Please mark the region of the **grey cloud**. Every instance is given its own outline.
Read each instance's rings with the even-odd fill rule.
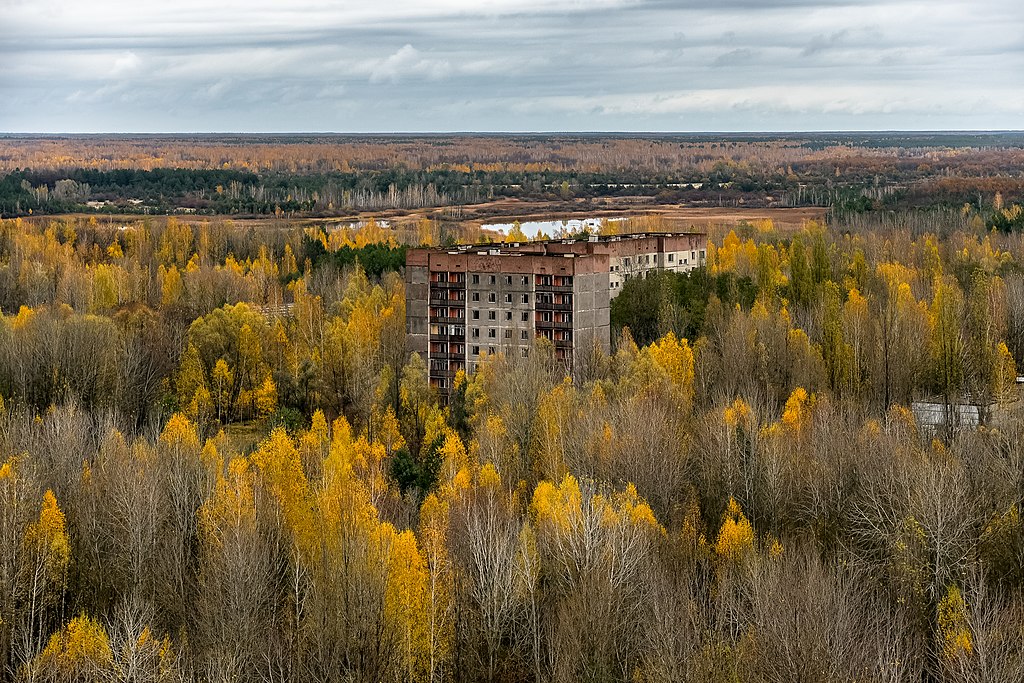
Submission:
[[[741,65],[749,63],[757,58],[758,53],[748,48],[738,48],[720,55],[711,62],[711,66],[716,67],[728,67]]]
[[[976,102],[990,92],[1024,86],[1021,46],[1024,18],[1011,0],[981,0],[972,8],[955,0],[780,0],[548,2],[525,0],[363,3],[302,0],[286,5],[272,0],[224,0],[213,7],[199,0],[178,0],[177,4],[92,2],[88,6],[57,0],[10,4],[3,4],[9,27],[0,37],[0,130],[504,130],[765,129],[869,127],[1014,127],[1023,108],[1012,92],[981,109]]]
[[[369,77],[370,83],[379,83],[384,81],[397,82],[405,78],[414,77],[423,77],[433,80],[438,80],[451,73],[451,65],[447,60],[431,58],[423,55],[410,44],[406,44],[396,52],[372,65]]]
[[[849,29],[844,29],[827,36],[818,35],[814,37],[804,50],[801,52],[802,56],[810,56],[840,46],[849,34]]]

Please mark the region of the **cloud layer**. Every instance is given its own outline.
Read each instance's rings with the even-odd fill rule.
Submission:
[[[578,0],[567,2],[480,0],[357,2],[321,0],[224,0],[220,3],[107,0],[77,4],[64,0],[0,0],[0,64],[0,132],[200,131],[458,131],[663,130],[667,131],[1024,128],[1024,13],[1017,0],[764,0],[724,0],[714,3],[685,0]]]

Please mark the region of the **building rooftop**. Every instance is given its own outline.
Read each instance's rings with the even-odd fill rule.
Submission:
[[[419,247],[415,249],[440,253],[456,254],[475,253],[480,255],[499,256],[534,255],[542,254],[553,255],[562,255],[568,257],[594,252],[593,246],[628,242],[651,238],[696,237],[706,237],[706,233],[699,231],[674,231],[670,232],[650,232],[615,235],[592,235],[575,239],[567,238],[521,242],[506,242],[480,243],[439,247]]]

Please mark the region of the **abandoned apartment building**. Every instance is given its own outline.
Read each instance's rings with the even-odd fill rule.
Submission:
[[[406,261],[407,330],[410,350],[419,353],[427,362],[431,384],[446,395],[458,370],[473,373],[481,356],[499,352],[527,356],[536,336],[542,336],[552,343],[556,358],[571,368],[579,352],[596,344],[608,352],[610,345],[610,302],[630,278],[641,277],[654,270],[686,272],[706,262],[706,234],[689,232],[592,236],[587,240],[556,240],[498,245],[465,245],[447,248],[424,248],[408,250]]]

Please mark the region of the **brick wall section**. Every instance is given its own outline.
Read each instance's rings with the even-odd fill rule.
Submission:
[[[407,258],[405,277],[406,309],[406,321],[407,343],[409,351],[418,353],[426,360],[429,339],[428,334],[428,297],[429,293],[428,272],[425,253],[414,254],[410,251],[411,258]],[[415,262],[422,259],[422,263]]]

